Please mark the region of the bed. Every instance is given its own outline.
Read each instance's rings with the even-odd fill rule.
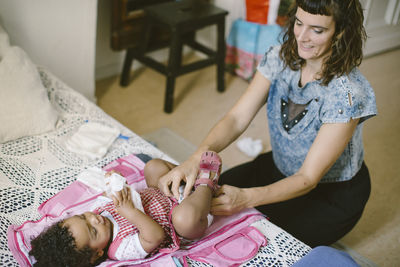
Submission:
[[[49,101],[54,109],[58,114],[57,124],[54,130],[10,140],[0,144],[0,261],[2,266],[19,266],[7,246],[7,229],[9,225],[19,225],[28,220],[36,220],[40,218],[37,208],[43,202],[73,182],[81,171],[92,166],[102,167],[114,160],[130,154],[137,154],[142,153],[172,161],[176,161],[112,118],[83,96],[69,87],[45,68],[37,67],[40,80],[46,91]],[[267,237],[268,244],[261,248],[253,259],[241,265],[243,266],[290,266],[312,250],[306,245],[270,222],[265,218],[252,223]],[[119,129],[121,136],[112,143],[104,157],[96,161],[72,152],[65,147],[65,141],[81,125],[89,121],[95,122]],[[207,264],[196,261],[189,261],[189,266],[207,266]]]

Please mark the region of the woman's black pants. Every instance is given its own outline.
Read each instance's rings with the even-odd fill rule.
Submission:
[[[267,216],[273,223],[282,228],[300,240],[312,247],[323,245],[329,245],[337,241],[352,229],[360,218],[370,194],[371,189],[369,172],[364,162],[361,168],[355,176],[350,181],[331,183],[321,183],[314,189],[305,195],[286,201],[255,207],[261,212]],[[227,184],[243,188],[263,186],[273,183],[285,177],[277,168],[274,163],[272,157],[272,153],[268,152],[260,155],[253,161],[235,167],[221,174],[219,184]]]

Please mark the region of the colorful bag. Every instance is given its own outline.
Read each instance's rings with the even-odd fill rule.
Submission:
[[[263,25],[246,21],[238,18],[232,25],[231,30],[227,39],[227,46],[225,62],[227,69],[245,80],[251,80],[256,70],[257,65],[265,53],[271,46],[278,45],[280,41],[281,26],[277,25]]]

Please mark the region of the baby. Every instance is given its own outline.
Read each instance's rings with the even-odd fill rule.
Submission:
[[[209,151],[202,154],[198,178],[195,184],[195,190],[178,205],[175,200],[164,195],[158,188],[158,179],[175,167],[172,163],[159,159],[149,160],[144,169],[144,173],[148,187],[139,192],[142,207],[136,202],[136,207],[132,198],[132,190],[129,186],[125,187],[110,198],[99,196],[95,208],[91,211],[70,217],[55,224],[31,241],[32,249],[29,254],[34,256],[37,262],[33,266],[94,266],[109,258],[116,260],[138,259],[147,257],[161,251],[173,251],[179,248],[180,239],[194,240],[202,237],[209,224],[208,219],[211,201],[217,184],[221,168],[221,161],[217,153]]]

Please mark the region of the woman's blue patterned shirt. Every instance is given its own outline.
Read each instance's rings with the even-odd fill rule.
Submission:
[[[375,95],[371,86],[358,69],[354,68],[350,74],[335,78],[326,86],[321,85],[321,81],[313,81],[308,83],[303,87],[299,87],[300,71],[294,71],[284,66],[284,62],[279,57],[280,46],[275,46],[268,50],[258,65],[258,71],[271,82],[267,103],[267,116],[274,162],[280,171],[287,176],[293,175],[301,166],[322,124],[327,123],[347,123],[351,118],[355,119],[360,118],[359,124],[344,151],[339,158],[321,180],[321,182],[334,182],[350,180],[360,169],[363,161],[364,151],[362,137],[362,127],[365,120],[377,114]],[[282,118],[282,106],[290,101],[296,104],[305,105],[304,115],[288,130],[288,126],[283,123]]]

